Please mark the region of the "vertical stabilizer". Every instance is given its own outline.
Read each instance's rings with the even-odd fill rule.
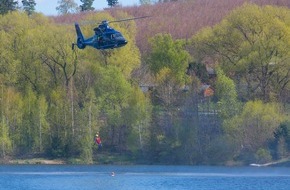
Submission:
[[[83,49],[87,46],[84,44],[85,40],[80,28],[78,23],[75,23],[75,27],[77,36],[77,44],[78,48]]]

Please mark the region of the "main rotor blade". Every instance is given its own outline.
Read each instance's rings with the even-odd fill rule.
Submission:
[[[112,23],[121,22],[132,20],[141,19],[149,17],[152,17],[150,16],[143,16],[139,17],[136,17],[128,18],[117,20],[111,21],[104,20],[100,22],[101,21],[80,21],[80,24],[83,25],[97,24],[101,24],[105,21],[108,23]]]
[[[112,21],[108,21],[108,23],[121,22],[132,20],[140,19],[150,17],[152,16],[142,16],[140,17],[136,17],[123,19]]]

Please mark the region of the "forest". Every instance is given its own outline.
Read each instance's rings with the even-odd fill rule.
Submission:
[[[110,8],[103,11],[93,11],[49,17],[38,13],[28,14],[23,11],[13,11],[0,16],[0,143],[0,161],[4,162],[9,159],[39,157],[64,160],[68,163],[97,164],[134,163],[153,164],[228,165],[245,165],[253,163],[261,164],[282,159],[289,159],[290,151],[290,3],[286,1],[257,0],[249,1],[244,0],[226,1],[197,0],[195,1],[178,1],[139,6]],[[121,32],[128,41],[127,46],[110,50],[98,50],[90,48],[72,50],[71,45],[76,39],[74,22],[79,22],[85,37],[92,36],[95,25],[84,23],[97,23],[103,20],[114,20],[139,16],[152,16],[148,18],[125,22],[115,23],[111,26]],[[100,133],[103,145],[100,150],[94,141],[95,133]]]

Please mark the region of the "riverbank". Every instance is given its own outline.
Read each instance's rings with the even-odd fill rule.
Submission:
[[[255,164],[257,163],[250,164],[250,166],[259,167],[265,167],[269,166],[278,167],[278,166],[283,167],[281,166],[286,167],[290,167],[290,157],[286,158],[285,158],[275,161],[262,164]]]
[[[0,164],[43,164],[47,165],[70,164],[76,165],[81,164],[87,164],[108,165],[127,165],[142,164],[133,159],[132,156],[125,154],[115,153],[111,153],[103,151],[98,153],[94,154],[92,160],[85,161],[79,158],[62,158],[52,159],[39,155],[34,155],[32,154],[19,157],[7,156],[4,158],[0,158]],[[145,164],[145,162],[142,163]]]
[[[0,159],[0,164],[11,164],[15,165],[20,164],[37,164],[50,165],[71,164],[87,164],[89,163],[85,163],[79,159],[68,159],[70,160],[62,159],[52,159],[41,157],[33,157],[29,156],[31,157],[19,158],[5,157],[5,159]],[[108,155],[107,153],[103,154],[98,154],[98,156],[94,156],[94,160],[90,163],[88,164],[107,165],[128,165],[143,164],[147,165],[147,164],[151,165],[153,163],[139,162],[141,163],[131,160],[133,159],[128,158],[128,156],[112,154]],[[250,166],[257,167],[290,167],[290,157],[286,158],[284,158],[279,160],[267,163],[261,164],[252,163]],[[240,163],[233,163],[229,164],[225,164],[225,166],[245,166],[244,164]]]
[[[68,163],[64,160],[58,159],[54,159],[38,158],[30,158],[16,159],[10,158],[6,158],[4,159],[0,159],[0,164],[46,164],[44,165],[49,164],[55,165],[62,164],[66,164]]]

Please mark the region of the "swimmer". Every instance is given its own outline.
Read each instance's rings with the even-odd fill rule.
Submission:
[[[115,176],[115,172],[111,172],[111,176],[114,177]]]

